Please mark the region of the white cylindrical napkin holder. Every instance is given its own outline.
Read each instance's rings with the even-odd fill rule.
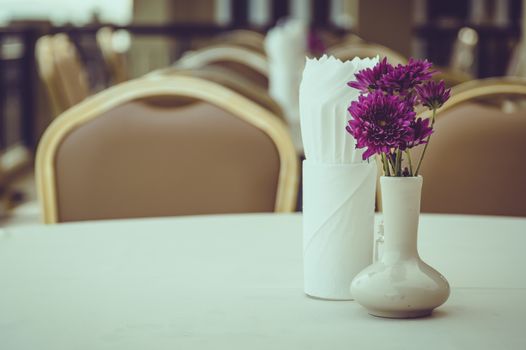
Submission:
[[[377,168],[375,162],[352,164],[325,164],[313,163],[307,160],[303,161],[303,247],[304,269],[304,290],[307,295],[319,298],[337,300],[352,300],[350,292],[350,282],[364,268],[372,263],[374,227],[374,211]]]

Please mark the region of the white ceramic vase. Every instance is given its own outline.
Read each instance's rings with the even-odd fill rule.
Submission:
[[[360,272],[353,280],[351,284],[351,295],[374,316],[393,318],[410,318],[427,316],[431,314],[432,310],[445,302],[449,298],[450,290],[447,280],[438,272],[420,259],[417,249],[417,239],[422,181],[422,176],[416,177],[382,177],[381,181],[383,212],[385,235],[382,256],[377,261]]]

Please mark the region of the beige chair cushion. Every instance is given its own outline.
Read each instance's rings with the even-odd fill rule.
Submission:
[[[506,114],[495,108],[472,103],[465,103],[438,116],[434,132],[420,171],[424,178],[422,201],[422,212],[497,215],[526,216],[526,184],[524,180],[526,172],[526,115],[518,113]],[[415,164],[417,158],[413,156]]]
[[[59,221],[66,221],[179,215],[254,212],[270,212],[274,210],[280,163],[278,152],[272,140],[262,131],[217,107],[206,103],[197,103],[175,108],[135,101],[120,106],[91,121],[67,135],[60,146],[56,156],[56,175]]]

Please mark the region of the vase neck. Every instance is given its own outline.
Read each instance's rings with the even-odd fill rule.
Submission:
[[[383,253],[384,258],[390,257],[396,259],[405,259],[418,256],[417,245],[417,230],[390,230],[386,229]],[[386,228],[389,226],[386,223]]]
[[[385,233],[384,254],[384,258],[397,259],[409,258],[418,255],[417,248],[417,238],[420,209],[420,202],[422,182],[422,177],[382,177],[381,181],[383,212]]]

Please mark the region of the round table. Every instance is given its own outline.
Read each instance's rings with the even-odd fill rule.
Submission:
[[[526,329],[523,318],[526,313],[526,256],[523,252],[526,242],[526,219],[520,218],[432,215],[421,215],[419,247],[422,258],[443,273],[449,279],[452,289],[451,298],[429,318],[406,320],[374,318],[355,302],[315,300],[304,295],[302,284],[302,239],[300,214],[249,214],[235,215],[123,220],[20,227],[0,230],[0,350],[67,349],[126,349],[332,349],[526,349]]]

